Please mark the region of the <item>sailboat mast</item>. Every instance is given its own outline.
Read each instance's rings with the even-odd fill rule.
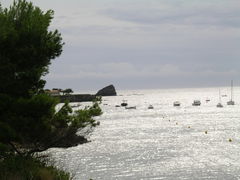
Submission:
[[[231,80],[231,102],[233,99],[233,80]]]
[[[219,91],[219,103],[221,103],[221,97],[220,88]]]

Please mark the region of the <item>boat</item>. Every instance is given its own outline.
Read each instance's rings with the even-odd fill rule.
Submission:
[[[216,106],[216,107],[221,108],[224,106],[221,104],[221,97],[220,88],[219,90],[219,102]]]
[[[193,100],[195,101],[191,104],[194,106],[200,106],[201,104],[200,100]]]
[[[148,109],[154,109],[154,108],[151,104],[150,106],[149,104]]]
[[[206,103],[210,102],[210,99],[208,97],[206,100]]]
[[[125,107],[125,109],[136,109],[136,106],[132,106],[130,107]]]
[[[173,104],[173,106],[180,106],[182,104],[178,101],[175,101]]]
[[[123,100],[121,104],[121,106],[127,107],[126,106],[128,105],[127,100]]]
[[[221,108],[224,106],[220,103],[219,102],[216,106],[216,107]]]
[[[231,80],[231,97],[230,101],[227,102],[227,105],[235,105],[235,102],[233,100],[233,80]]]

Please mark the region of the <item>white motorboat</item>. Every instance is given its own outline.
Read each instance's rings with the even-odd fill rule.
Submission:
[[[227,102],[227,105],[235,105],[235,102],[231,100]]]
[[[193,100],[195,101],[191,104],[194,106],[200,106],[201,105],[201,101],[199,100]]]
[[[182,104],[178,101],[175,101],[173,104],[173,106],[180,106]]]

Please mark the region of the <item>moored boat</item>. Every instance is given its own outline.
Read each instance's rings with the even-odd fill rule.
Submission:
[[[121,104],[121,106],[127,106],[128,105],[127,100],[123,100]]]
[[[219,102],[216,106],[216,107],[221,108],[224,106],[220,103]]]
[[[230,101],[227,102],[227,105],[235,105],[235,102],[233,100],[233,81],[231,81],[231,97]]]
[[[125,109],[136,109],[136,106],[132,106],[130,107],[125,107]]]
[[[219,102],[216,106],[216,107],[221,108],[224,106],[221,104],[221,97],[220,88],[219,90]]]
[[[231,100],[227,102],[227,105],[235,105],[235,102]]]
[[[194,106],[200,106],[201,104],[200,100],[193,100],[195,101],[191,104]]]
[[[182,104],[178,101],[175,101],[173,104],[173,106],[180,106]]]
[[[154,109],[154,108],[151,104],[150,106],[149,104],[148,109]]]
[[[210,99],[208,97],[206,100],[206,103],[210,102]]]

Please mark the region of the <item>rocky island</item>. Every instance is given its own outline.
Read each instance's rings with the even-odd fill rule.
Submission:
[[[112,85],[108,85],[110,86],[107,86],[100,90],[96,93],[96,96],[116,96],[117,94],[114,86]]]

